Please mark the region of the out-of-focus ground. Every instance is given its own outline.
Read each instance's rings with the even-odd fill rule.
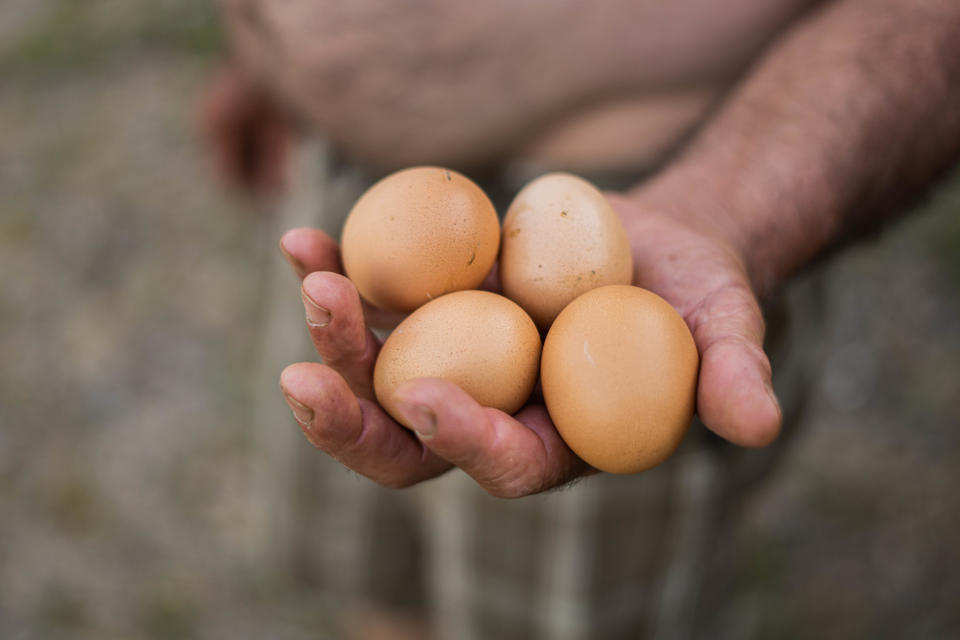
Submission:
[[[194,102],[221,49],[212,8],[189,0],[6,0],[0,6],[0,562],[0,638],[310,638],[330,632],[330,613],[314,588],[286,575],[259,571],[244,560],[247,473],[259,453],[251,436],[250,395],[263,317],[263,272],[268,260],[281,260],[254,209],[219,191],[204,163],[194,128]],[[960,252],[960,180],[955,179],[913,217],[848,251],[828,265],[826,323],[820,347],[824,365],[807,412],[806,425],[775,477],[750,503],[725,556],[736,568],[730,603],[717,623],[717,635],[735,638],[939,638],[960,636]],[[296,430],[289,415],[276,415],[276,430]]]

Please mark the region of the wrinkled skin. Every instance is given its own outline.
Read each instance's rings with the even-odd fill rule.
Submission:
[[[280,245],[303,281],[302,290],[310,334],[324,364],[302,363],[289,366],[281,376],[282,390],[308,440],[346,466],[387,487],[405,487],[436,476],[457,465],[491,495],[513,498],[541,492],[594,471],[562,442],[541,402],[536,400],[513,416],[480,406],[456,386],[438,379],[411,380],[397,390],[401,412],[418,430],[414,433],[397,424],[373,399],[372,370],[380,344],[365,322],[365,310],[354,286],[339,271],[339,249],[334,241],[315,229],[293,229],[284,236]],[[739,254],[719,234],[706,231],[710,226],[686,224],[642,207],[637,199],[611,194],[610,199],[625,223],[634,250],[635,268],[634,283],[659,293],[680,311],[691,329],[702,358],[697,398],[697,413],[709,428],[733,443],[749,447],[764,446],[777,437],[782,416],[770,386],[771,366],[761,347],[765,326]],[[370,322],[381,325],[386,318],[366,310]]]

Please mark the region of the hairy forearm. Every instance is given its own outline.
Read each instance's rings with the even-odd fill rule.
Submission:
[[[742,253],[756,289],[765,294],[826,249],[895,215],[956,160],[960,147],[960,5],[954,0],[844,0],[829,5],[799,24],[770,49],[674,163],[634,193],[646,205],[680,216],[687,216],[728,239]]]

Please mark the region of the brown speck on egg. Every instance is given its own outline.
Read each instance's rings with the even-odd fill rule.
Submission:
[[[506,296],[520,304],[531,316],[541,329],[546,329],[561,310],[578,296],[596,287],[615,284],[631,284],[633,270],[630,244],[620,219],[603,193],[587,181],[569,173],[552,173],[539,177],[525,186],[511,203],[504,219],[504,229],[525,228],[527,232],[516,237],[510,232],[504,234],[500,257],[501,286]],[[545,277],[534,286],[530,285],[533,275]]]
[[[389,175],[368,189],[355,204],[345,223],[341,240],[341,249],[345,273],[353,281],[362,297],[375,306],[387,310],[409,312],[426,303],[430,296],[435,297],[454,291],[479,287],[496,260],[501,238],[501,229],[495,208],[481,188],[459,172],[437,167],[415,167]],[[455,219],[456,225],[443,223]]]

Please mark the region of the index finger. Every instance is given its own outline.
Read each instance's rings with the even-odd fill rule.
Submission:
[[[321,230],[304,227],[288,230],[279,241],[280,250],[301,281],[311,273],[319,271],[326,271],[340,274],[344,273],[342,264],[340,248],[336,241]],[[369,326],[376,328],[390,328],[396,326],[403,318],[405,314],[376,308],[363,301],[363,316]]]

